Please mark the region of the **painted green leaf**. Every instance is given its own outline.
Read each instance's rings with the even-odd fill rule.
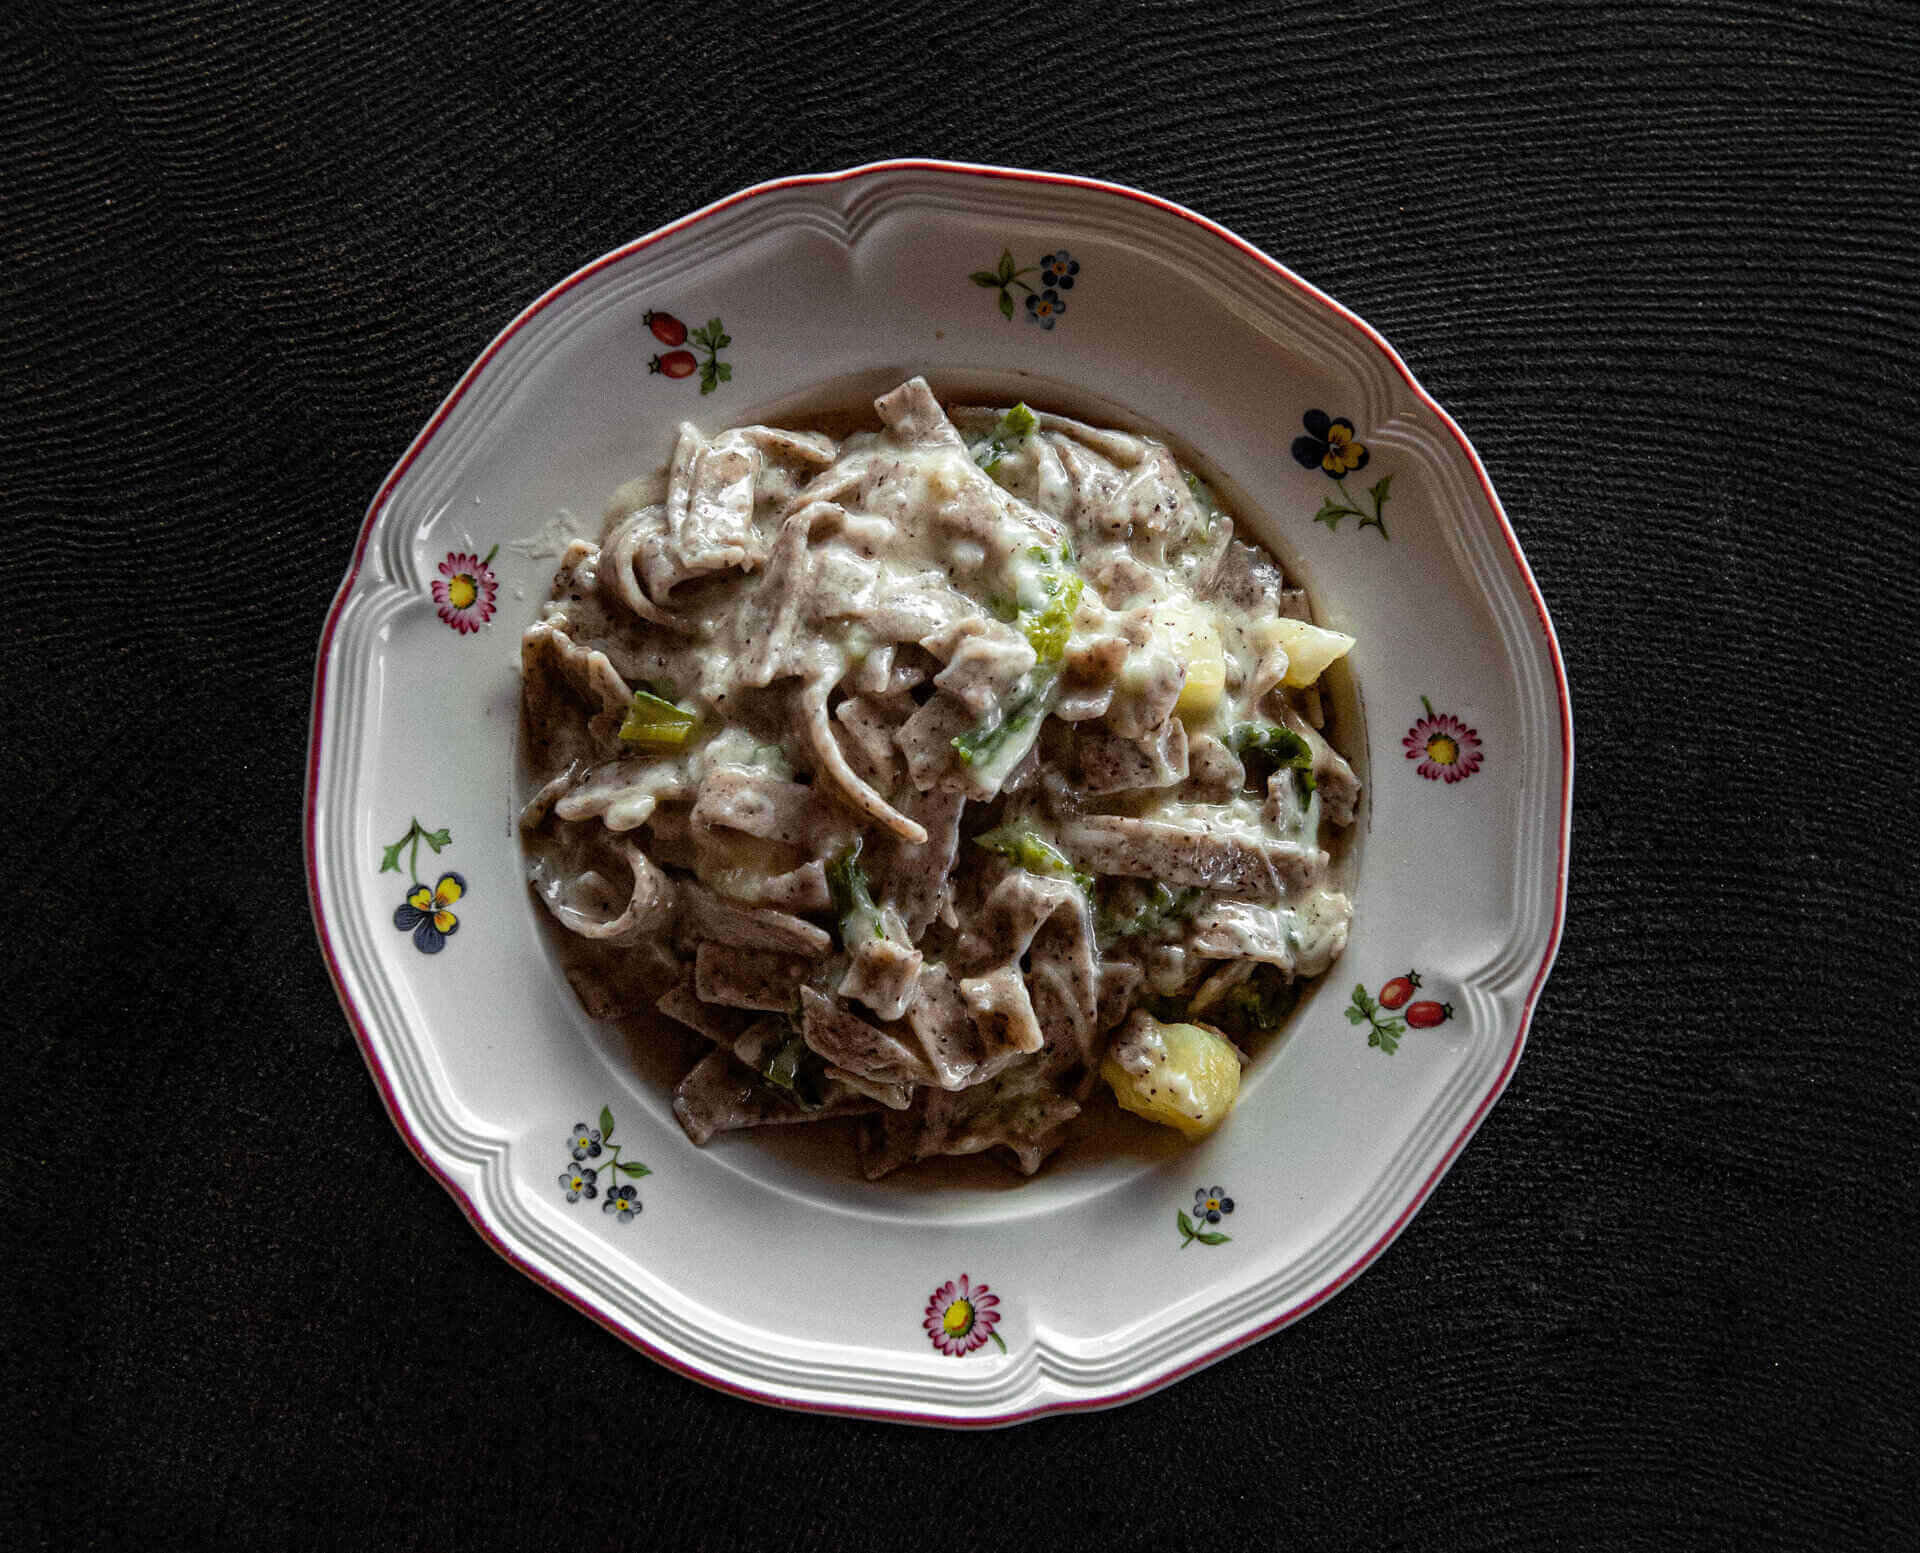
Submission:
[[[999,310],[1004,318],[1011,320],[1014,315],[1014,307],[1010,294],[1002,290],[998,302]]]
[[[1187,1213],[1183,1210],[1177,1210],[1177,1224],[1182,1235],[1188,1238],[1194,1238],[1195,1234],[1194,1226]]]
[[[1393,477],[1389,474],[1384,476],[1369,489],[1369,493],[1373,500],[1376,508],[1376,514],[1389,498],[1389,490]]]
[[[969,277],[974,284],[989,289],[997,289],[1001,283],[999,277],[994,273],[986,271],[974,271]]]
[[[603,1106],[600,1111],[598,1121],[603,1141],[611,1140],[614,1130],[614,1120],[612,1114],[608,1108]]]
[[[446,846],[450,844],[450,832],[446,827],[436,831],[422,831],[421,836],[436,855]]]
[[[383,873],[389,871],[400,872],[399,855],[411,837],[411,830],[408,836],[384,849],[383,858],[379,872]]]
[[[1220,1245],[1230,1241],[1230,1236],[1217,1232],[1205,1232],[1194,1236],[1202,1243],[1208,1245]]]
[[[1366,1015],[1362,1010],[1352,1007],[1348,1007],[1345,1012],[1350,1024],[1357,1026],[1366,1022]]]
[[[999,279],[1003,282],[1012,278],[1016,271],[1015,263],[1009,249],[1003,249],[998,268]]]
[[[616,1161],[616,1169],[628,1176],[636,1178],[644,1177],[652,1173],[649,1168],[637,1162]]]

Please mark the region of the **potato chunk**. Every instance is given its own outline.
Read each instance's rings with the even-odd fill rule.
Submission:
[[[1345,656],[1355,644],[1355,638],[1344,633],[1328,630],[1305,622],[1283,617],[1265,622],[1258,629],[1257,637],[1263,647],[1281,646],[1288,655],[1288,668],[1283,682],[1290,688],[1302,688],[1312,685],[1330,664]]]
[[[1224,1037],[1202,1026],[1180,1023],[1162,1024],[1141,1011],[1135,1013],[1103,1061],[1102,1074],[1121,1107],[1154,1122],[1174,1127],[1192,1139],[1213,1131],[1233,1107],[1240,1087],[1241,1065],[1238,1052]]]
[[[1175,661],[1186,669],[1186,678],[1173,710],[1186,721],[1208,718],[1219,704],[1225,686],[1226,668],[1222,641],[1216,623],[1205,606],[1187,603],[1172,603],[1155,606],[1152,619],[1157,632],[1165,640]]]

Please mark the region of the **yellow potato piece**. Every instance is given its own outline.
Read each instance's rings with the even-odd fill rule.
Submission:
[[[1190,1024],[1156,1024],[1158,1051],[1152,1041],[1146,1043],[1150,1061],[1145,1073],[1136,1074],[1123,1067],[1111,1050],[1103,1061],[1102,1074],[1121,1107],[1151,1121],[1174,1127],[1190,1138],[1204,1136],[1222,1122],[1237,1100],[1241,1075],[1240,1056],[1226,1039],[1206,1028]]]
[[[1312,685],[1329,665],[1345,656],[1355,644],[1355,638],[1347,634],[1322,628],[1305,622],[1282,617],[1262,624],[1257,635],[1263,647],[1281,646],[1288,654],[1288,667],[1284,682],[1289,688],[1302,688]]]
[[[1185,720],[1204,719],[1216,709],[1224,692],[1226,676],[1225,656],[1217,625],[1205,608],[1182,603],[1159,605],[1153,612],[1153,622],[1168,643],[1175,659],[1186,668],[1186,678],[1173,710]]]

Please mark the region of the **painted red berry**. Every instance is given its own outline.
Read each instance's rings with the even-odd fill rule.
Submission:
[[[662,374],[670,378],[681,379],[693,374],[697,366],[696,358],[690,351],[678,350],[650,358],[649,372]]]
[[[1416,971],[1410,971],[1404,975],[1392,979],[1381,988],[1378,995],[1378,1002],[1385,1009],[1398,1010],[1408,1001],[1413,991],[1421,986],[1421,979]]]
[[[669,313],[648,311],[643,316],[643,321],[663,344],[673,348],[684,344],[688,333],[685,324]]]
[[[1434,1028],[1453,1016],[1452,1005],[1428,1000],[1414,1003],[1406,1011],[1405,1017],[1409,1026],[1418,1029]]]

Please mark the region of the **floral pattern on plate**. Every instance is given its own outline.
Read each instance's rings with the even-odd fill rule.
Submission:
[[[925,1311],[923,1326],[934,1347],[947,1356],[962,1357],[984,1346],[989,1339],[1005,1354],[1008,1346],[995,1329],[1000,1319],[999,1302],[986,1283],[971,1284],[967,1274],[962,1274],[933,1290]]]
[[[1018,268],[1009,248],[1004,249],[995,268],[973,271],[969,277],[974,285],[998,292],[997,306],[1003,318],[1011,321],[1016,314],[1015,289],[1024,293],[1024,311],[1027,321],[1050,333],[1067,310],[1066,294],[1076,285],[1081,265],[1064,247],[1044,255],[1036,264]],[[1022,278],[1036,274],[1037,286]]]
[[[1355,984],[1345,1014],[1350,1024],[1369,1026],[1368,1045],[1393,1055],[1408,1028],[1430,1029],[1450,1020],[1454,1013],[1452,1005],[1429,999],[1412,1001],[1413,993],[1424,985],[1418,971],[1410,970],[1403,975],[1391,979],[1380,988],[1377,997],[1369,994],[1364,984]]]
[[[1211,1247],[1231,1242],[1231,1236],[1210,1227],[1219,1223],[1234,1211],[1234,1200],[1217,1184],[1210,1187],[1196,1189],[1191,1218],[1185,1209],[1177,1211],[1176,1224],[1182,1237],[1179,1250],[1197,1242]]]
[[[449,829],[429,829],[413,817],[407,830],[399,840],[385,848],[379,872],[399,872],[402,851],[407,854],[407,871],[413,883],[392,918],[396,929],[412,933],[415,946],[422,954],[437,954],[458,928],[458,918],[451,908],[464,897],[467,888],[464,876],[452,871],[442,873],[431,887],[421,881],[417,869],[420,844],[424,843],[435,856],[452,843]]]
[[[571,1128],[566,1144],[572,1163],[559,1174],[558,1183],[569,1203],[595,1199],[600,1195],[599,1176],[609,1170],[635,1180],[653,1173],[644,1163],[620,1158],[624,1146],[611,1142],[616,1123],[609,1108],[602,1106],[595,1126],[580,1121]],[[630,1223],[643,1209],[635,1187],[628,1183],[609,1186],[601,1211],[623,1224]],[[604,1159],[606,1163],[596,1166],[587,1161]]]
[[[1342,417],[1331,417],[1319,409],[1309,409],[1302,418],[1304,434],[1295,438],[1291,446],[1292,457],[1305,469],[1318,470],[1336,483],[1340,499],[1327,495],[1313,518],[1336,533],[1343,518],[1357,518],[1359,529],[1374,527],[1384,541],[1390,538],[1382,520],[1393,477],[1386,474],[1366,490],[1371,510],[1365,510],[1346,487],[1345,478],[1366,468],[1372,456],[1367,446],[1359,439],[1352,420]]]
[[[670,313],[648,310],[643,315],[643,321],[657,340],[670,349],[649,358],[649,372],[675,380],[686,379],[698,372],[702,396],[710,394],[722,383],[731,381],[733,367],[720,359],[720,352],[733,343],[719,316],[712,318],[703,327],[690,331],[680,319]],[[704,354],[704,360],[686,347],[688,343]]]
[[[1428,780],[1441,780],[1450,785],[1466,780],[1480,770],[1483,763],[1483,744],[1476,730],[1451,714],[1436,714],[1429,699],[1422,695],[1421,702],[1426,714],[1402,738],[1406,758],[1418,761],[1417,774]]]
[[[462,635],[477,633],[494,616],[498,581],[490,565],[499,548],[496,543],[483,558],[469,552],[451,551],[437,568],[441,575],[431,583],[431,594],[441,620]]]

